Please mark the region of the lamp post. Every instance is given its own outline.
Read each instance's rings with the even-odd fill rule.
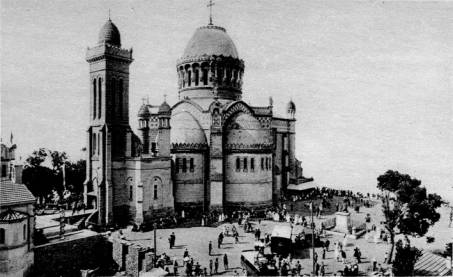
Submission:
[[[154,230],[154,264],[155,268],[157,264],[157,244],[156,240],[157,234],[157,223],[155,223],[153,224]]]
[[[313,209],[313,201],[311,201],[310,204],[311,220],[312,236],[311,240],[312,244],[312,268],[313,276],[315,273],[315,262],[314,257],[315,253],[314,238],[314,226]]]

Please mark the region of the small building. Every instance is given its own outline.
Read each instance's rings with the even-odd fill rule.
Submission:
[[[34,210],[35,198],[25,185],[21,184],[15,184],[13,174],[9,174],[14,156],[15,144],[13,149],[3,144],[1,146],[2,170],[2,177],[0,185],[0,276],[28,276],[34,259],[33,250],[33,233],[35,221],[34,214]],[[7,169],[6,176],[3,175],[3,168]],[[4,154],[7,155],[4,160]]]

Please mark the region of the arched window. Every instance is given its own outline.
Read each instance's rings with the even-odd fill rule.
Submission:
[[[26,237],[27,231],[27,226],[25,223],[23,226],[23,239],[26,240],[27,236]]]
[[[156,184],[154,184],[154,199],[157,199],[158,197],[158,185]]]
[[[180,162],[180,158],[176,158],[175,163],[175,169],[176,173],[179,173]]]
[[[119,80],[118,95],[119,100],[118,103],[118,108],[119,118],[122,119],[123,117],[123,113],[124,101],[123,97],[124,91],[124,84],[122,79]]]
[[[185,87],[186,84],[185,79],[185,72],[183,71],[181,71],[182,86],[183,87]]]
[[[270,169],[269,168],[269,159],[270,158],[266,157],[266,170]]]
[[[6,240],[6,238],[5,229],[1,228],[0,229],[0,244],[4,244]]]
[[[262,156],[261,161],[261,170],[265,171],[264,170],[264,159]]]
[[[184,174],[187,170],[187,159],[185,158],[183,158],[182,163],[182,172],[184,172]]]
[[[222,84],[223,74],[223,69],[221,67],[217,67],[217,73],[216,80],[217,78],[217,82],[220,86]]]
[[[192,78],[192,73],[189,69],[188,74],[188,85],[190,88],[191,84]]]
[[[255,159],[253,158],[251,158],[250,163],[250,167],[251,171],[254,171],[255,167]]]
[[[199,82],[199,70],[197,69],[194,70],[195,82],[195,86],[198,86]]]
[[[189,164],[189,168],[190,172],[193,172],[194,170],[194,159],[192,158],[190,158]]]
[[[202,79],[203,79],[202,81],[204,85],[207,85],[208,83],[208,70],[207,68],[203,68],[202,71],[203,74]]]
[[[96,117],[97,107],[96,108],[97,103],[97,99],[96,80],[95,78],[93,81],[93,119],[97,118]]]
[[[129,187],[129,200],[132,201],[133,199],[133,188],[131,184]]]
[[[97,147],[97,154],[100,155],[101,141],[100,139],[101,137],[99,133],[97,136],[97,144],[98,142]]]
[[[96,153],[96,143],[97,143],[96,139],[96,135],[97,134],[93,133],[92,138],[92,155],[95,155]]]
[[[111,95],[112,107],[111,112],[112,110],[112,115],[110,115],[114,118],[118,116],[116,114],[117,112],[117,108],[116,104],[118,103],[117,98],[117,81],[116,79],[112,79],[111,82]]]
[[[246,171],[247,171],[248,166],[247,163],[247,157],[244,157],[243,160],[243,170]]]
[[[240,169],[240,159],[238,156],[236,159],[236,171],[239,171]]]
[[[102,117],[101,116],[102,110],[102,80],[100,77],[98,80],[98,102],[99,100],[98,109],[98,118]]]

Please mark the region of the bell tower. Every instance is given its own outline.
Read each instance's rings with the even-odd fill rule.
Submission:
[[[98,44],[94,47],[87,49],[86,60],[89,64],[90,80],[90,119],[88,131],[88,137],[87,179],[85,187],[85,203],[90,207],[98,209],[98,224],[107,225],[111,223],[113,215],[112,168],[112,160],[123,159],[131,155],[131,129],[129,125],[129,67],[132,61],[132,49],[122,49],[119,30],[109,18],[102,28],[99,34]]]

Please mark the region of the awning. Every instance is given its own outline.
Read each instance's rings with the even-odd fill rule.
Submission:
[[[284,238],[291,239],[292,231],[290,225],[276,225],[273,230],[271,236],[274,237],[279,237]]]
[[[313,182],[309,182],[298,184],[292,184],[288,185],[287,190],[302,191],[317,188],[315,187],[319,187],[318,186],[315,182],[311,181]]]

